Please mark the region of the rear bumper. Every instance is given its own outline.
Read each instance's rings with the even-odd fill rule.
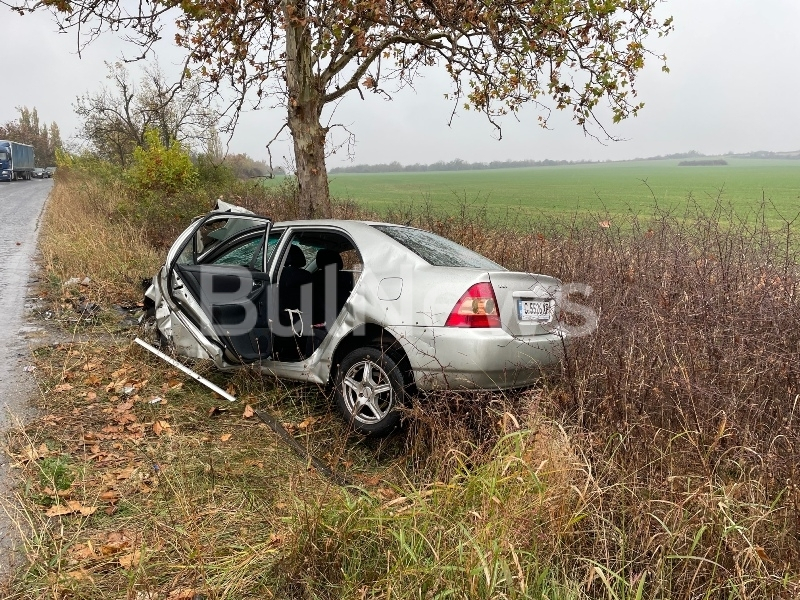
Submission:
[[[533,385],[542,373],[558,366],[563,359],[570,340],[561,330],[534,336],[515,337],[501,329],[476,329],[441,327],[392,327],[392,332],[403,345],[413,371],[417,388],[422,390],[447,389],[505,389]]]

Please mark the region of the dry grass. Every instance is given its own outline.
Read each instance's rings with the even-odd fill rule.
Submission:
[[[595,288],[584,302],[600,313],[600,330],[572,347],[562,374],[525,393],[442,394],[417,398],[407,411],[408,428],[391,438],[364,441],[348,435],[322,390],[290,386],[245,373],[230,378],[203,370],[220,385],[232,385],[243,403],[210,415],[218,400],[129,343],[134,330],[114,338],[104,320],[84,321],[55,287],[49,289],[59,317],[84,332],[91,342],[42,348],[36,353],[43,417],[12,437],[8,448],[26,479],[19,495],[33,532],[25,541],[29,562],[3,592],[10,598],[577,598],[796,598],[800,592],[800,491],[798,487],[800,376],[800,310],[797,245],[792,223],[771,231],[755,214],[741,220],[722,205],[706,215],[689,200],[684,211],[611,225],[604,216],[528,225],[495,223],[466,207],[449,216],[427,211],[389,215],[440,232],[513,268],[548,273]],[[152,272],[160,252],[151,250],[169,238],[172,220],[139,217],[131,223],[130,199],[86,181],[64,177],[51,200],[43,245],[51,279],[88,275],[96,283],[86,292],[100,305],[139,294],[138,279]],[[242,414],[244,402],[271,409],[313,453],[356,484],[346,489],[328,482],[284,448],[270,430]],[[233,200],[280,219],[293,217],[294,190],[268,193],[244,187],[230,192]],[[102,258],[123,240],[134,239],[138,250],[118,261]],[[354,205],[333,203],[326,211],[334,216],[360,217]],[[71,514],[57,516],[53,506],[67,506]],[[175,214],[192,206],[173,204]]]
[[[126,192],[121,186],[101,185],[91,181],[72,182],[67,171],[58,178],[53,190],[43,225],[40,246],[45,272],[53,284],[61,284],[73,278],[83,279],[88,276],[94,281],[94,288],[101,297],[119,301],[139,300],[140,280],[150,277],[163,259],[160,252],[149,243],[141,226],[121,216],[117,209]]]

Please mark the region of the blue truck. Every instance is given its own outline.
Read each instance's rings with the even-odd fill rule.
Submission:
[[[0,140],[0,181],[31,180],[34,168],[34,150],[33,146],[4,140]]]

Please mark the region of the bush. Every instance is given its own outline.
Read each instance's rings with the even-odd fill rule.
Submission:
[[[198,179],[198,174],[188,154],[177,141],[173,141],[168,148],[164,146],[157,131],[151,128],[145,134],[145,147],[137,147],[133,154],[132,165],[126,172],[126,177],[134,190],[166,196],[171,196],[183,191],[195,189]]]

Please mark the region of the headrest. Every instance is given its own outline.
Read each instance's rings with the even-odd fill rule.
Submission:
[[[338,270],[342,270],[343,266],[343,261],[341,256],[335,251],[322,248],[316,254],[316,265],[318,269],[322,269],[326,266],[334,264],[336,265]]]
[[[290,245],[286,261],[284,266],[289,266],[297,268],[303,268],[306,264],[306,260],[305,256],[303,252],[299,247],[294,245]]]

